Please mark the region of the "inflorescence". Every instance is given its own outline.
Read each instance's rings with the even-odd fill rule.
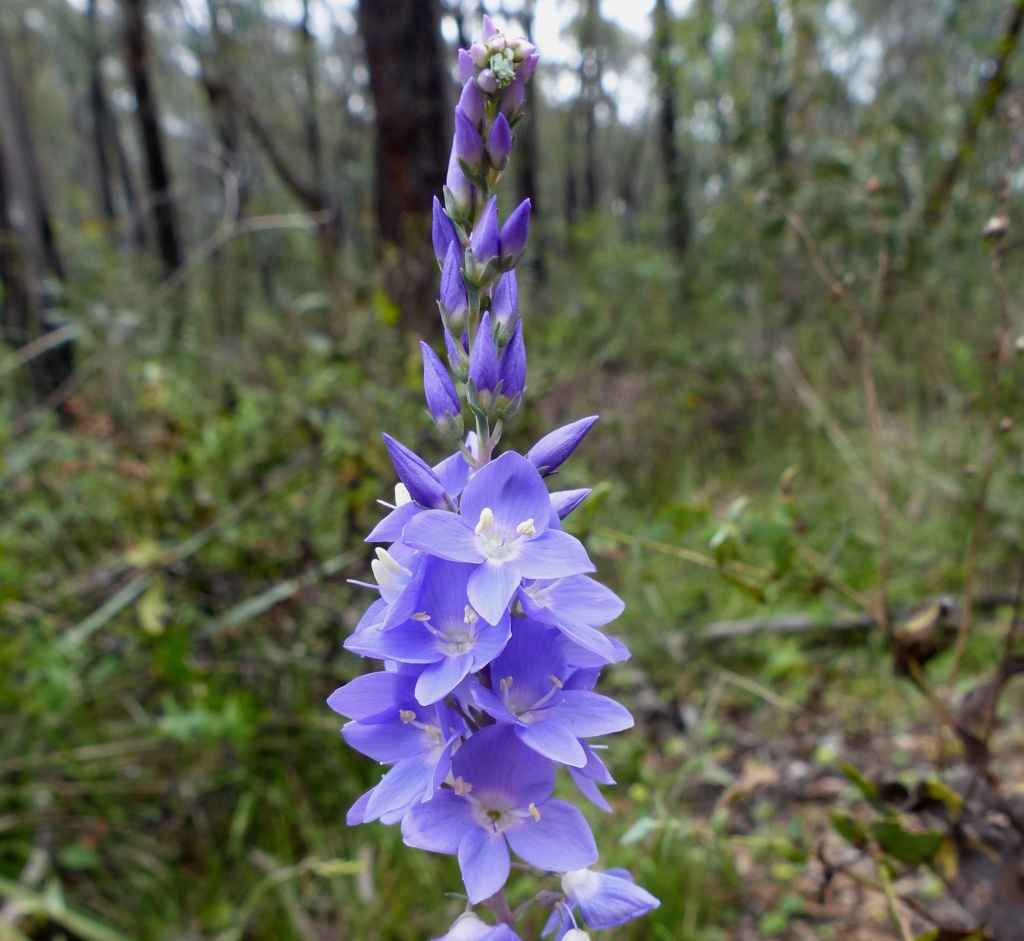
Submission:
[[[389,768],[378,784],[353,804],[346,821],[399,823],[407,845],[458,857],[469,906],[440,941],[517,941],[504,890],[513,854],[538,870],[561,874],[561,891],[542,891],[532,900],[553,908],[543,935],[573,941],[589,938],[585,930],[617,926],[659,905],[622,870],[593,871],[599,853],[586,819],[575,806],[553,796],[557,767],[564,767],[582,795],[606,812],[611,809],[598,788],[614,782],[589,739],[633,726],[627,709],[593,690],[602,666],[628,658],[626,646],[600,630],[623,611],[621,599],[588,575],[595,570],[582,543],[562,530],[562,520],[584,500],[589,490],[549,491],[545,482],[579,445],[597,417],[576,421],[542,438],[526,454],[494,453],[504,426],[520,406],[526,387],[526,361],[515,269],[526,242],[531,206],[527,198],[500,224],[495,189],[510,159],[516,126],[524,114],[525,89],[539,58],[526,38],[509,39],[485,17],[483,37],[458,55],[462,91],[455,113],[455,132],[442,203],[434,199],[432,241],[441,274],[439,308],[445,332],[447,363],[422,342],[424,389],[430,417],[456,453],[434,467],[387,434],[383,437],[399,478],[394,505],[366,540],[383,544],[371,565],[379,594],[344,645],[351,651],[384,662],[384,670],[361,676],[335,692],[327,703],[349,720],[341,731],[350,746]],[[472,907],[489,901],[499,924],[484,922]]]

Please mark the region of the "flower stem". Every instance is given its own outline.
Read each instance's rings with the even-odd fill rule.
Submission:
[[[492,909],[498,921],[514,928],[514,919],[505,894],[504,888],[503,888],[489,898],[487,903]]]

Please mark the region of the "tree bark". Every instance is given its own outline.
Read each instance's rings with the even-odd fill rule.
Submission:
[[[159,110],[151,87],[148,41],[145,23],[145,0],[123,0],[125,24],[124,37],[126,61],[129,77],[136,99],[136,114],[146,167],[157,253],[158,258],[168,274],[180,267],[184,260],[173,199],[171,176],[160,131]]]
[[[677,109],[674,71],[671,60],[672,32],[672,20],[666,0],[657,0],[654,15],[655,74],[659,85],[660,104],[659,115],[659,146],[666,187],[666,200],[667,232],[670,245],[679,256],[686,257],[690,244],[690,223],[688,207],[688,175],[687,168],[676,137],[676,121]]]
[[[4,40],[0,34],[0,287],[0,327],[5,341],[19,349],[50,330],[46,311],[47,301],[44,284],[47,275],[63,277],[63,269],[45,197],[41,171],[30,130],[28,118]],[[40,402],[71,376],[73,370],[71,342],[50,349],[29,361],[28,366],[35,397]]]
[[[440,14],[437,0],[359,0],[359,25],[364,42],[377,118],[376,155],[376,214],[379,237],[398,251],[385,275],[398,303],[403,327],[423,333],[436,331],[436,266],[430,246],[429,223],[431,200],[443,184],[451,139],[444,48],[440,33]]]
[[[89,97],[92,115],[93,140],[96,158],[101,207],[104,217],[114,224],[117,219],[117,214],[112,183],[112,172],[106,144],[105,125],[109,119],[101,72],[101,54],[98,41],[97,28],[97,0],[89,0],[87,11],[89,56]]]

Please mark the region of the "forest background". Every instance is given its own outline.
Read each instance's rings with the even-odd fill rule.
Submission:
[[[533,0],[400,3],[376,0],[4,0],[0,18],[0,565],[0,938],[418,939],[440,935],[460,909],[454,861],[404,850],[395,828],[344,826],[344,812],[380,771],[342,745],[325,697],[364,668],[340,646],[366,604],[367,532],[395,482],[379,434],[384,429],[435,461],[444,453],[422,412],[418,336],[440,342],[428,211],[445,178],[457,49],[478,31],[482,12],[537,40],[542,54],[502,206],[529,194],[535,208],[520,283],[530,370],[527,402],[505,437],[521,449],[561,422],[597,412],[603,417],[562,475],[564,487],[599,484],[570,522],[628,608],[614,627],[635,653],[605,681],[637,714],[637,728],[610,741],[613,815],[591,814],[605,866],[628,866],[663,906],[619,939],[1020,938],[1024,809],[1018,645],[1024,517],[1021,406],[1020,142],[1024,127],[1023,0],[700,0],[627,4]]]

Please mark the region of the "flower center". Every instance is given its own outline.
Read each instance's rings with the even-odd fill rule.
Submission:
[[[521,548],[521,540],[529,540],[537,535],[535,524],[532,518],[519,523],[516,527],[515,534],[508,539],[503,528],[495,525],[494,514],[490,508],[485,507],[481,511],[479,520],[474,530],[477,537],[479,550],[491,561],[502,562],[513,560],[518,556]]]
[[[551,689],[538,699],[532,702],[524,702],[522,688],[514,689],[514,678],[510,676],[502,678],[499,682],[499,689],[505,706],[511,713],[524,722],[530,723],[542,717],[537,714],[563,686],[562,680],[553,675],[549,675],[549,679],[552,685]]]

